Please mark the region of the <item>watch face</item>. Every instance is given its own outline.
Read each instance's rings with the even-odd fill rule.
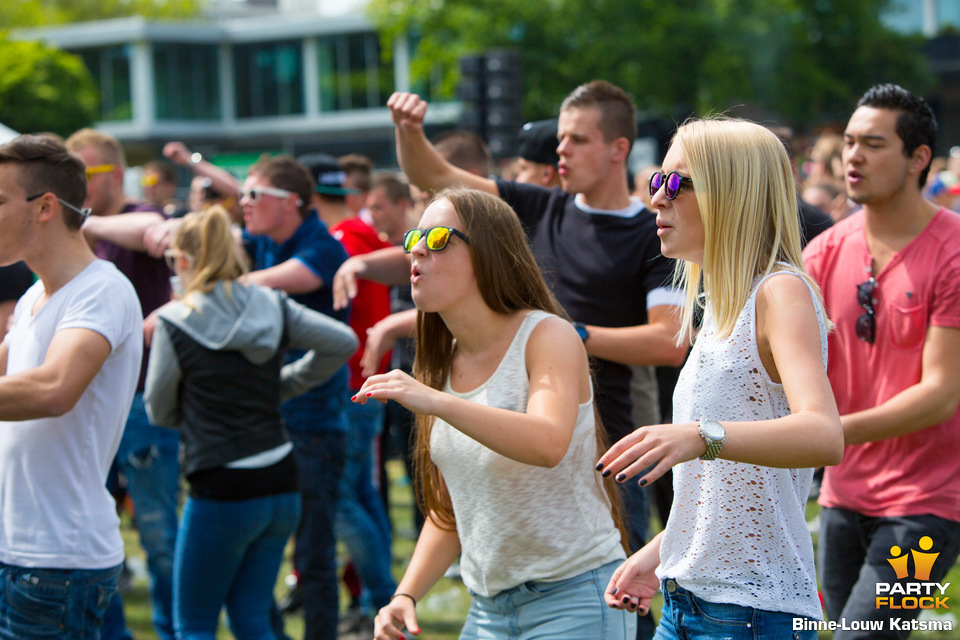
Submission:
[[[725,438],[725,431],[720,423],[710,420],[701,422],[700,426],[704,435],[708,437],[712,440],[721,440]]]

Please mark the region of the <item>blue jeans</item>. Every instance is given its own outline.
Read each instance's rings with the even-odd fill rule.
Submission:
[[[81,569],[44,569],[27,568],[0,563],[0,638],[7,640],[19,640],[39,638],[55,638],[59,640],[96,640],[100,638],[100,630],[104,612],[109,602],[116,594],[120,565],[106,569],[85,570]]]
[[[397,586],[391,572],[391,534],[389,520],[380,495],[373,485],[373,447],[383,425],[384,407],[381,403],[372,401],[362,405],[350,402],[346,403],[345,412],[350,428],[346,443],[346,463],[340,485],[336,523],[337,537],[346,545],[363,585],[362,604],[376,611],[388,603]]]
[[[939,553],[928,581],[941,582],[955,562],[960,551],[960,523],[930,515],[882,518],[870,517],[845,509],[823,508],[820,513],[820,529],[818,554],[818,573],[820,577],[825,610],[830,621],[884,621],[883,630],[859,631],[838,629],[833,636],[835,640],[851,640],[855,638],[907,638],[910,631],[891,629],[890,618],[905,620],[916,619],[919,609],[890,610],[876,607],[876,586],[878,582],[897,583],[896,571],[887,561],[891,557],[891,547],[896,546],[908,554],[910,549],[919,550],[918,544],[921,537],[929,536],[935,545],[929,551]]]
[[[480,596],[471,592],[472,600],[466,621],[460,635],[462,640],[632,640],[636,633],[636,616],[621,610],[610,608],[603,602],[603,593],[620,560],[568,579],[556,581],[532,581],[501,592],[491,597]]]
[[[152,622],[160,640],[173,640],[172,583],[179,486],[179,432],[150,424],[144,407],[142,393],[138,392],[134,397],[131,409],[117,454],[116,461],[127,483],[127,491],[134,505],[134,522],[147,557],[152,603]],[[124,627],[120,599],[118,595],[104,621],[103,640],[117,640],[131,637]]]
[[[668,579],[662,581],[663,604],[660,621],[654,640],[712,640],[720,637],[726,640],[816,640],[818,635],[816,630],[797,631],[793,630],[794,619],[811,620],[795,614],[763,610],[731,604],[715,603],[706,601],[677,585],[675,581]]]
[[[226,605],[231,631],[238,640],[275,640],[270,617],[273,590],[286,544],[296,527],[300,511],[300,496],[296,493],[286,493],[245,500],[227,501],[187,498],[176,546],[174,597],[175,629],[179,640],[214,640],[222,607]]]
[[[339,481],[343,473],[346,450],[346,436],[344,431],[329,431],[314,433],[303,433],[291,430],[290,434],[299,470],[299,481],[302,503],[301,519],[296,534],[294,562],[299,574],[299,583],[303,596],[305,639],[336,640],[339,602],[334,525],[336,516]]]

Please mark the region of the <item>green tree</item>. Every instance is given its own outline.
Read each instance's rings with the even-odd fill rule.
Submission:
[[[52,131],[61,135],[68,135],[75,130],[93,123],[98,111],[98,91],[87,69],[78,57],[36,42],[0,40],[0,97],[0,122],[20,132]]]
[[[151,19],[185,19],[197,15],[202,5],[203,0],[14,0],[0,3],[0,24],[7,28],[21,28],[39,26],[45,26],[132,16],[141,16]]]
[[[799,126],[846,117],[860,92],[879,81],[900,82],[921,93],[930,88],[933,79],[919,50],[920,40],[890,31],[880,18],[890,6],[889,0],[676,0],[667,3],[648,0],[523,0],[488,0],[482,3],[471,0],[372,0],[368,12],[380,27],[388,50],[395,38],[410,33],[417,45],[412,67],[414,80],[422,80],[441,69],[440,97],[453,97],[460,56],[496,47],[514,47],[522,51],[525,82],[525,109],[530,118],[553,116],[564,95],[577,84],[595,78],[605,78],[631,91],[641,109],[676,117],[727,109],[743,103],[765,108]]]

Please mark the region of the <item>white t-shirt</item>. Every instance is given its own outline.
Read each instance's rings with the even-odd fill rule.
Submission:
[[[103,335],[111,345],[110,354],[73,409],[60,417],[0,423],[0,561],[17,566],[68,569],[101,569],[118,565],[123,559],[123,546],[114,501],[105,488],[106,476],[118,447],[137,383],[143,349],[142,312],[132,284],[110,263],[97,259],[60,289],[34,314],[32,308],[45,289],[38,280],[17,303],[13,327],[4,340],[8,348],[7,376],[41,366],[54,335],[62,329],[89,329]]]

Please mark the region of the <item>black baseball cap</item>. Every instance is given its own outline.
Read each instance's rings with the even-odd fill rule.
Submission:
[[[548,119],[525,123],[519,132],[518,137],[518,155],[528,161],[556,166],[560,160],[557,153],[558,141],[557,137],[558,131],[558,119]]]

